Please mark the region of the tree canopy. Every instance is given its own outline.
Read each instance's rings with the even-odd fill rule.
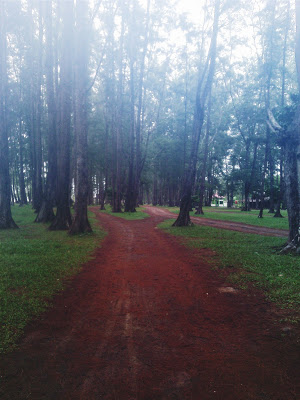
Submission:
[[[36,222],[51,222],[50,229],[64,229],[74,233],[90,231],[86,206],[93,203],[103,207],[110,202],[113,212],[132,211],[145,202],[155,205],[181,205],[181,213],[175,225],[189,225],[189,209],[196,206],[201,213],[203,205],[211,205],[214,198],[225,198],[229,208],[236,205],[244,210],[259,209],[261,218],[265,207],[278,218],[281,208],[288,208],[290,223],[290,243],[298,247],[299,209],[299,60],[299,1],[283,0],[204,0],[196,3],[193,15],[183,11],[183,4],[174,0],[47,0],[1,1],[0,57],[1,65],[0,88],[0,228],[16,227],[10,213],[10,205],[31,203],[37,214]],[[75,213],[73,218],[70,208],[74,202]]]

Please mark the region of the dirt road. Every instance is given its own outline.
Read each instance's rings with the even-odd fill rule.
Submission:
[[[279,229],[275,229],[266,227],[257,226],[236,222],[197,217],[191,217],[191,220],[194,224],[210,226],[216,228],[236,231],[244,233],[257,234],[266,236],[281,237],[288,237],[288,230]],[[146,209],[154,215],[155,215],[167,218],[176,218],[176,214],[173,213],[165,209],[157,207],[145,206]]]
[[[299,368],[297,352],[293,335],[282,336],[282,332],[274,320],[270,305],[256,292],[241,292],[228,287],[208,265],[204,264],[199,255],[183,247],[173,238],[157,229],[156,225],[166,218],[148,209],[153,217],[138,221],[128,221],[102,214],[97,216],[108,233],[101,249],[96,250],[95,258],[84,266],[83,270],[70,284],[69,288],[56,298],[52,308],[28,328],[20,344],[20,349],[0,359],[0,399],[5,400],[25,399],[86,400],[162,400],[166,399],[179,400],[296,400]]]

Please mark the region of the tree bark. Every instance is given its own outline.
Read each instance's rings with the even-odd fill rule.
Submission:
[[[298,180],[299,178],[297,168],[297,155],[295,149],[298,145],[298,139],[296,133],[300,124],[299,117],[295,121],[294,129],[292,126],[290,131],[291,135],[286,142],[285,161],[285,180],[287,205],[289,224],[289,242],[297,246],[299,241],[298,237],[299,231],[299,199]],[[300,114],[300,106],[296,113]]]
[[[266,137],[266,144],[264,162],[262,168],[261,174],[260,191],[260,206],[258,218],[263,218],[264,201],[265,191],[264,193],[265,187],[265,178],[267,171],[267,164],[269,148],[269,137],[270,133],[268,132],[267,132]],[[269,127],[267,127],[267,131],[268,131],[269,131]]]
[[[298,105],[292,122],[287,131],[285,158],[285,180],[286,196],[289,224],[289,245],[282,251],[292,248],[298,248],[300,244],[299,236],[300,220],[299,212],[300,212],[299,202],[300,198],[300,105]],[[295,0],[296,10],[296,38],[295,55],[297,71],[298,88],[298,92],[300,92],[300,0]]]
[[[142,141],[142,116],[143,96],[144,84],[145,66],[145,62],[148,49],[149,33],[150,12],[150,8],[151,0],[147,0],[147,5],[145,26],[143,47],[140,68],[138,88],[138,103],[137,107],[136,128],[136,154],[135,177],[135,192],[134,196],[136,205],[137,205],[138,195],[139,197],[141,175],[143,170],[142,151],[141,143]]]
[[[38,46],[36,46],[35,35],[34,31],[35,27],[33,15],[33,0],[29,0],[28,15],[30,27],[30,38],[31,42],[30,53],[30,60],[27,61],[33,65],[30,65],[31,70],[30,95],[31,100],[30,109],[31,118],[30,125],[31,153],[31,168],[32,190],[32,203],[34,210],[38,213],[40,209],[43,197],[42,178],[42,155],[41,132],[41,94],[42,62],[42,54],[43,32],[41,13],[41,2],[39,2],[38,19],[38,29],[39,33],[38,38]]]
[[[285,101],[286,71],[287,46],[288,35],[290,28],[290,1],[288,0],[288,4],[286,12],[285,32],[284,37],[284,41],[282,61],[282,70],[281,101],[281,108],[283,109],[285,105]],[[281,203],[284,203],[285,195],[285,186],[284,182],[283,169],[285,153],[285,148],[284,144],[281,144],[280,159],[280,185],[279,196],[275,214],[274,217],[277,218],[281,218],[283,217],[280,211],[281,209]]]
[[[121,138],[123,129],[122,128],[123,102],[123,48],[124,26],[124,22],[122,17],[121,40],[120,46],[119,73],[118,91],[117,98],[117,113],[115,145],[114,153],[115,159],[114,165],[115,171],[114,170],[115,178],[115,184],[113,190],[113,212],[122,212],[121,195],[121,165],[122,157]]]
[[[286,12],[285,30],[284,37],[283,55],[282,64],[282,74],[281,79],[282,77],[281,97],[281,106],[283,109],[285,102],[285,96],[286,76],[286,66],[287,50],[287,46],[288,36],[290,28],[290,0],[288,0],[288,4]]]
[[[28,204],[27,203],[27,199],[25,187],[24,168],[23,145],[23,141],[22,122],[20,117],[19,122],[19,176],[20,196],[20,200],[19,204],[20,206]]]
[[[0,3],[0,229],[18,228],[12,217],[10,205],[11,200],[11,186],[9,170],[9,156],[8,135],[6,119],[7,79],[7,57],[6,53],[7,45],[6,22],[6,15],[5,4],[2,0]]]
[[[36,222],[41,222],[45,223],[54,221],[55,216],[53,211],[53,207],[55,203],[56,183],[56,175],[57,171],[56,167],[57,161],[57,148],[56,144],[57,142],[56,133],[57,129],[56,122],[56,112],[53,70],[54,66],[53,57],[53,43],[52,8],[52,0],[47,0],[44,4],[45,27],[46,45],[46,58],[45,62],[46,68],[46,91],[48,110],[48,169],[44,194],[40,210],[35,221]]]
[[[135,27],[135,0],[132,15],[132,28],[130,42],[130,79],[131,101],[131,123],[130,146],[130,155],[128,179],[128,184],[125,202],[125,212],[135,212],[138,200],[139,192],[140,180],[144,164],[142,159],[141,140],[141,131],[143,96],[145,68],[145,62],[148,49],[150,13],[150,8],[151,0],[147,0],[147,6],[144,36],[144,40],[141,57],[140,66],[140,71],[138,79],[137,92],[137,110],[135,116],[135,65],[137,60],[135,51],[133,47],[134,43],[134,39],[133,35]]]
[[[274,176],[275,170],[274,165],[274,161],[271,149],[270,148],[269,155],[269,162],[270,180],[270,202],[269,211],[267,212],[274,214],[275,212],[274,192]]]
[[[125,202],[125,212],[135,212],[136,203],[135,190],[134,164],[135,156],[135,83],[135,73],[134,69],[135,59],[133,45],[133,32],[131,32],[130,43],[130,139],[129,137],[130,146],[129,163],[127,188]]]
[[[250,211],[249,198],[251,190],[253,186],[254,179],[256,166],[257,156],[257,152],[258,144],[256,141],[254,144],[253,161],[252,159],[251,171],[250,176],[246,179],[245,186],[244,194],[245,196],[245,205],[242,209],[242,211]],[[250,153],[250,145],[249,147],[246,153]]]
[[[60,68],[60,103],[59,101],[60,108],[58,128],[57,153],[57,212],[54,220],[49,227],[50,230],[67,230],[71,227],[72,219],[70,209],[70,145],[71,123],[71,111],[72,103],[71,99],[72,87],[72,65],[73,43],[73,0],[69,0],[62,3],[62,20],[63,28],[62,33],[63,41]]]
[[[68,234],[88,233],[92,231],[87,214],[88,194],[89,190],[87,142],[88,129],[87,120],[87,93],[88,71],[88,56],[87,52],[88,48],[86,44],[88,41],[88,31],[87,4],[85,0],[76,0],[76,46],[75,73],[75,113],[76,117],[75,122],[76,156],[76,170],[77,180],[75,202],[75,213],[73,221]]]
[[[206,65],[203,72],[199,77],[194,115],[192,141],[192,146],[189,165],[185,175],[183,191],[182,190],[183,195],[181,199],[179,216],[178,217],[172,226],[186,226],[191,225],[190,215],[189,214],[191,206],[191,196],[196,174],[196,168],[197,164],[199,143],[203,125],[205,109],[204,109],[207,97],[211,90],[214,75],[216,59],[218,30],[219,26],[220,4],[220,0],[216,0],[215,5],[214,18],[214,22],[211,42],[209,52],[207,58]],[[206,73],[207,68],[208,69],[207,76]]]
[[[283,146],[281,149],[280,160],[280,175],[279,180],[280,178],[279,189],[278,200],[276,208],[276,211],[274,215],[275,218],[283,218],[282,214],[281,213],[281,205],[283,201],[284,189],[284,182],[283,171],[284,155],[285,151]]]
[[[157,206],[158,202],[158,190],[157,173],[156,169],[154,166],[155,170],[154,172],[153,189],[152,202],[153,206]]]
[[[195,214],[204,215],[203,208],[203,203],[205,191],[205,179],[207,166],[208,152],[209,142],[210,130],[211,118],[210,120],[211,108],[211,91],[209,95],[208,109],[207,122],[206,133],[204,143],[203,162],[200,180],[199,201],[199,203],[196,211]]]
[[[102,179],[101,186],[101,193],[100,210],[105,210],[105,203],[107,195],[108,189],[108,144],[109,126],[108,117],[106,113],[105,118],[105,146],[104,144],[105,152],[104,159],[105,163],[104,172],[104,180],[101,172],[101,178]]]
[[[114,131],[114,143],[113,156],[114,160],[113,167],[113,175],[114,175],[112,195],[113,195],[113,201],[112,212],[122,212],[121,197],[121,160],[122,162],[121,145],[122,143],[121,138],[123,129],[122,127],[123,105],[123,59],[125,26],[124,17],[124,10],[122,5],[122,17],[120,39],[119,57],[118,64],[118,68],[119,70],[118,75],[119,77],[117,91],[117,100],[116,119],[116,123]]]

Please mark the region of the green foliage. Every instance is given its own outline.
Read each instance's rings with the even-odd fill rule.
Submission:
[[[248,234],[243,234],[236,232],[201,226],[186,227],[180,228],[172,226],[173,221],[168,220],[158,226],[173,235],[182,237],[186,239],[183,243],[196,248],[209,248],[216,251],[217,257],[212,260],[219,268],[226,271],[230,271],[228,279],[240,287],[246,287],[250,282],[254,285],[264,290],[268,299],[275,302],[283,308],[291,308],[299,311],[300,301],[300,276],[299,272],[300,264],[300,257],[289,255],[279,255],[276,250],[284,244],[284,239]]]
[[[29,205],[22,207],[13,207],[13,216],[20,229],[0,231],[0,353],[11,350],[20,336],[28,321],[37,316],[49,306],[49,301],[57,291],[63,290],[67,280],[79,271],[82,264],[91,257],[93,250],[99,245],[99,241],[104,237],[104,232],[96,225],[94,214],[88,215],[95,233],[83,235],[68,236],[65,231],[48,231],[44,225],[33,223],[34,215]]]
[[[110,205],[106,205],[106,210],[99,211],[101,212],[118,217],[128,220],[139,220],[150,217],[149,216],[149,215],[144,212],[143,213],[143,208],[139,209],[138,207],[136,212],[128,212],[116,213],[112,212],[111,206]]]

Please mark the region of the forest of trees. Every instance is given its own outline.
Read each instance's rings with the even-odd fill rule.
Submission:
[[[36,213],[36,222],[50,222],[50,229],[65,229],[70,233],[91,232],[86,210],[89,204],[97,204],[103,209],[109,202],[114,212],[133,212],[141,204],[180,206],[180,213],[175,225],[190,224],[189,211],[193,205],[202,214],[202,207],[211,205],[214,193],[226,197],[230,208],[237,201],[244,211],[257,207],[259,218],[267,211],[280,218],[282,208],[288,208],[290,229],[289,244],[298,247],[300,175],[300,98],[299,94],[300,72],[300,0],[203,0],[198,2],[199,16],[180,13],[180,1],[164,0],[1,0],[0,7],[0,229],[17,228],[11,213],[11,206],[31,203]]]

